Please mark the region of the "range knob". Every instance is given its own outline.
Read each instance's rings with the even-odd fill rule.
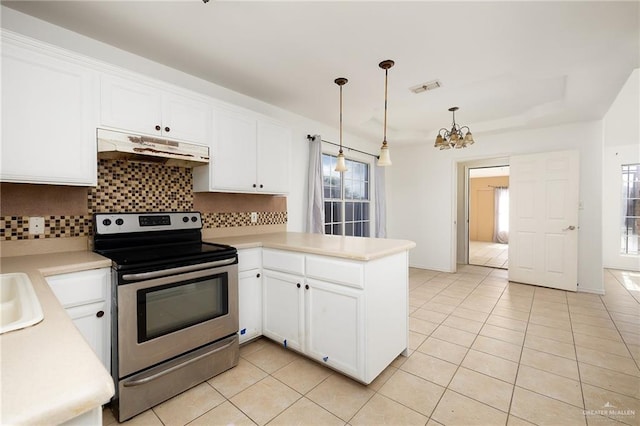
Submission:
[[[192,222],[197,222],[198,218],[196,216],[192,216],[191,219]]]
[[[106,218],[102,221],[102,224],[105,226],[110,226],[112,222],[111,221],[110,219]]]
[[[119,226],[123,225],[124,221],[122,218],[118,218],[117,220],[116,218],[115,224]]]
[[[186,216],[185,215],[182,219],[184,223],[187,223],[189,220],[190,219]]]

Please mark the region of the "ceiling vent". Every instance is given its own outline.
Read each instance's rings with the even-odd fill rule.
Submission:
[[[438,80],[433,80],[410,88],[409,90],[416,94],[431,90],[433,90],[441,87],[442,83]]]

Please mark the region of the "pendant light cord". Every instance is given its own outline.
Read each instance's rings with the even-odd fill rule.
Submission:
[[[342,146],[343,138],[343,99],[342,90],[343,88],[341,84],[340,87],[340,144],[339,153],[342,154],[343,152]]]

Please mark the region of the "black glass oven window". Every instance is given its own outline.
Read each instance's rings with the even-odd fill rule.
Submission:
[[[137,295],[138,313],[138,344],[142,342],[186,328],[193,325],[228,314],[228,284],[227,273],[201,278],[168,285],[139,290]]]

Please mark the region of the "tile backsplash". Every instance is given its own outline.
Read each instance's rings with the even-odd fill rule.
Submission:
[[[90,188],[51,186],[24,184],[2,184],[2,204],[0,208],[0,241],[32,239],[92,236],[92,213],[121,212],[186,211],[199,210],[202,214],[204,228],[219,228],[287,224],[286,198],[257,194],[192,193],[192,169],[154,164],[101,159],[98,163],[98,186]],[[44,232],[41,236],[28,234],[30,216],[43,216],[45,220]],[[86,197],[86,211],[78,212],[77,197]],[[251,211],[258,212],[258,223],[251,223]],[[65,206],[66,201],[74,199],[76,204]],[[54,197],[42,197],[43,193],[55,193]],[[59,214],[68,208],[69,214]]]

